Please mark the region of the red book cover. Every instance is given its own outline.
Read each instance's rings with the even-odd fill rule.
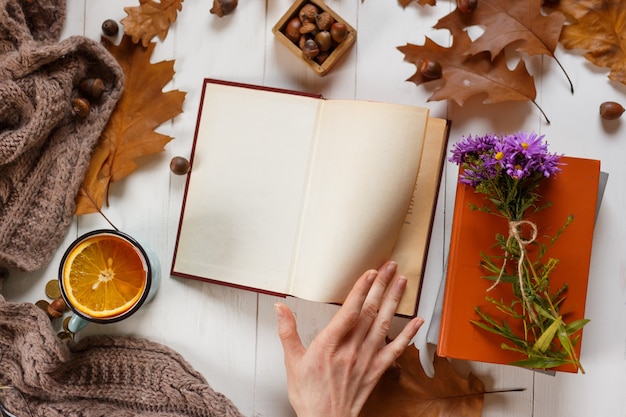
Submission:
[[[469,186],[458,183],[457,188],[441,324],[438,346],[438,355],[458,359],[503,364],[507,364],[525,358],[517,352],[501,349],[501,344],[508,341],[500,336],[488,332],[471,323],[470,320],[479,320],[475,306],[488,313],[498,322],[507,317],[484,298],[488,296],[498,300],[513,300],[511,284],[501,283],[488,292],[494,282],[481,278],[487,274],[480,266],[481,252],[491,255],[501,255],[499,246],[494,248],[496,233],[506,235],[508,228],[506,219],[487,212],[472,210],[471,205],[481,207],[486,203],[482,196]],[[545,255],[559,260],[550,278],[552,292],[567,282],[568,288],[561,310],[566,323],[585,318],[585,306],[600,175],[600,161],[570,157],[562,157],[562,172],[542,183],[539,192],[543,197],[539,205],[551,201],[551,205],[530,218],[538,227],[538,241],[547,243],[565,223],[570,214],[575,218]],[[553,370],[576,372],[575,366],[561,366]],[[574,348],[579,358],[582,338]],[[523,334],[523,329],[511,327],[519,334]]]

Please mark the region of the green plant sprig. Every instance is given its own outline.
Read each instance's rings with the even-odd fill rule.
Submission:
[[[585,373],[575,352],[575,347],[580,339],[580,331],[589,320],[581,319],[568,324],[559,309],[566,298],[567,283],[551,293],[549,277],[559,261],[553,258],[543,259],[548,250],[573,220],[571,215],[565,223],[547,243],[531,242],[537,250],[537,257],[532,261],[528,255],[523,260],[523,283],[527,304],[523,300],[517,271],[501,273],[501,262],[504,256],[491,256],[481,253],[481,268],[494,275],[487,275],[482,278],[494,281],[499,280],[512,286],[515,299],[506,304],[504,300],[497,300],[487,295],[486,300],[508,318],[500,321],[478,307],[474,308],[480,319],[470,321],[475,325],[487,331],[505,338],[510,343],[502,343],[501,348],[523,354],[525,358],[511,363],[514,365],[539,369],[547,369],[570,364]],[[506,255],[507,259],[517,266],[517,261],[520,257],[520,248],[500,233],[496,237],[496,244]],[[517,334],[508,323],[507,319],[520,323],[524,334]],[[533,309],[536,320],[532,318],[527,306]]]

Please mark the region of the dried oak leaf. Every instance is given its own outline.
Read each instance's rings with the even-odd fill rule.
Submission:
[[[406,8],[410,3],[415,2],[421,6],[429,5],[431,6],[435,6],[436,4],[436,0],[398,0],[400,5],[404,8]]]
[[[565,19],[564,15],[559,12],[553,12],[546,15],[542,13],[542,0],[479,0],[475,10],[471,13],[463,13],[457,9],[440,19],[433,28],[440,29],[449,29],[453,32],[457,32],[471,26],[479,26],[484,29],[483,33],[469,45],[465,54],[474,55],[484,51],[489,51],[493,59],[501,53],[507,45],[516,44],[516,51],[534,55],[544,54],[554,58],[554,54]]]
[[[149,62],[156,43],[150,43],[147,48],[135,43],[128,36],[124,35],[118,47],[105,39],[101,40],[121,66],[125,76],[123,93],[103,132],[97,145],[93,152],[88,170],[76,200],[77,204],[76,215],[98,212],[107,199],[109,185],[126,177],[138,168],[136,159],[142,156],[163,152],[164,146],[173,138],[153,131],[161,124],[181,113],[186,93],[177,90],[162,92],[163,88],[174,76],[174,61],[162,61],[154,64]]]
[[[564,26],[560,41],[566,49],[577,49],[586,50],[584,57],[595,65],[610,69],[609,79],[626,84],[626,36],[626,5],[623,0],[561,0],[556,8],[572,19],[572,23]]]
[[[418,71],[407,80],[419,85],[425,82],[435,82],[441,84],[429,97],[428,101],[451,100],[462,106],[468,98],[479,95],[484,96],[483,103],[495,103],[507,101],[525,101],[529,100],[535,103],[536,91],[533,77],[528,73],[524,61],[520,59],[515,69],[511,70],[507,67],[506,57],[501,53],[492,58],[488,52],[483,52],[473,55],[468,55],[464,53],[470,46],[471,40],[465,31],[458,31],[453,33],[453,44],[449,47],[442,47],[427,37],[423,45],[406,44],[397,48],[404,54],[404,59],[415,64]],[[434,81],[423,78],[419,70],[420,66],[425,59],[438,62],[442,67],[442,78]]]
[[[483,407],[485,388],[481,380],[470,373],[467,378],[462,377],[457,373],[448,360],[435,355],[434,362],[435,377],[431,378],[424,372],[420,362],[418,349],[412,348],[407,348],[394,365],[385,372],[368,399],[359,417],[427,417],[450,416],[480,417]]]
[[[124,10],[128,15],[120,21],[124,26],[125,34],[132,36],[133,43],[137,43],[141,40],[143,46],[147,47],[150,41],[157,35],[162,42],[166,38],[170,25],[176,21],[177,14],[182,8],[183,0],[161,0],[159,3],[151,0],[139,0],[140,5],[135,7],[125,7]]]

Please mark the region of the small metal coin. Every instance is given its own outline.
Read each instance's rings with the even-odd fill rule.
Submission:
[[[47,311],[49,306],[49,302],[45,300],[40,300],[35,303],[35,305],[48,314],[47,313]]]
[[[63,341],[70,340],[74,339],[73,338],[73,334],[71,332],[63,331],[58,333],[57,332],[57,337]]]
[[[51,299],[56,299],[60,297],[61,297],[61,291],[60,291],[58,279],[54,279],[47,282],[45,289],[46,296],[50,298]]]
[[[68,316],[64,318],[63,323],[63,328],[66,332],[70,332],[69,327],[69,322],[71,318],[71,316]]]

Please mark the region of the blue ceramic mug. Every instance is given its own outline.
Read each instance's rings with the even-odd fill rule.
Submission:
[[[74,241],[65,251],[59,269],[59,284],[62,298],[74,314],[70,319],[66,329],[74,333],[82,329],[90,322],[105,324],[120,321],[132,315],[154,297],[160,285],[161,277],[160,263],[157,254],[145,244],[130,236],[117,230],[100,229],[86,233]]]

